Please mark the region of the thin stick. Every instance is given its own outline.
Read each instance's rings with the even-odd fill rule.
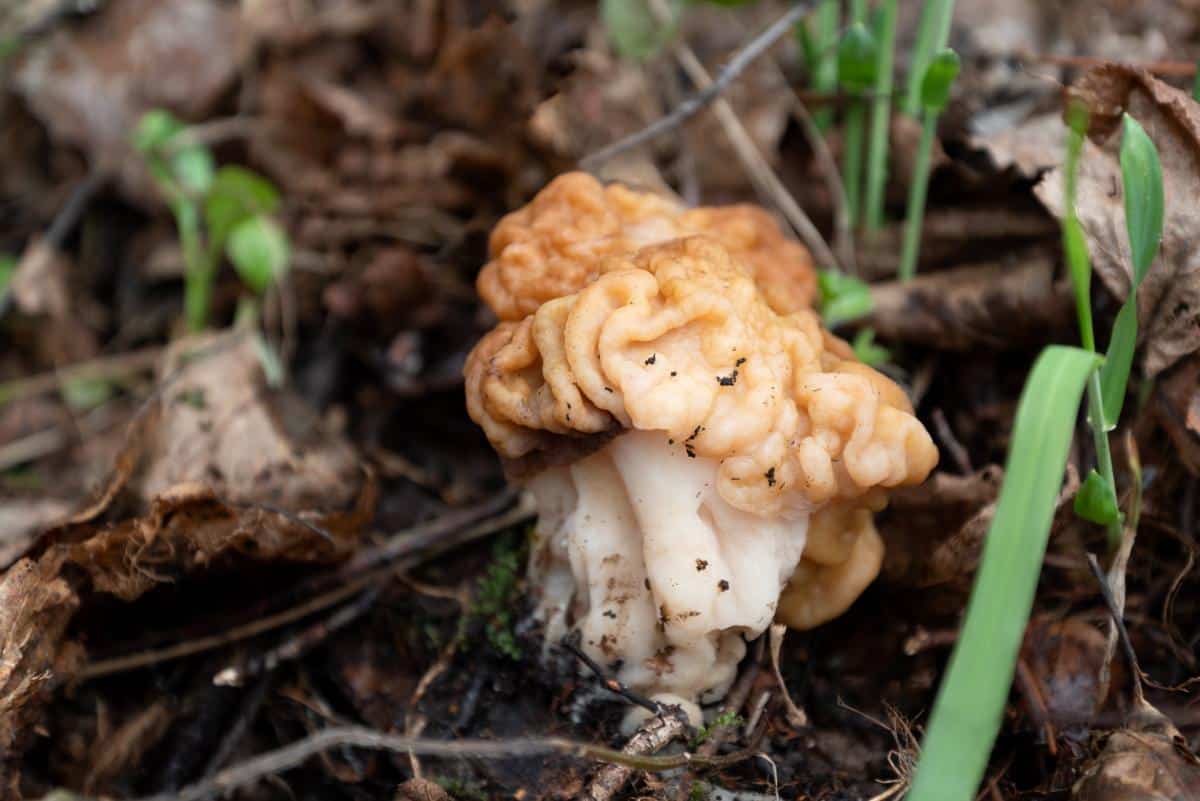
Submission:
[[[665,712],[663,705],[632,690],[616,679],[608,676],[602,667],[579,647],[582,633],[577,630],[563,638],[561,645],[587,666],[603,683],[607,689],[625,699],[630,703],[645,709],[656,715],[661,715]]]
[[[455,518],[454,513],[401,533],[388,544],[361,554],[362,560],[352,560],[331,577],[344,577],[347,573],[406,555],[411,555],[410,559],[395,565],[389,564],[366,573],[328,592],[280,612],[216,634],[182,642],[166,647],[93,662],[81,669],[72,679],[83,681],[147,666],[207,651],[256,636],[292,623],[336,604],[375,583],[384,580],[417,562],[524,520],[531,516],[530,506],[523,504],[509,511],[458,532],[445,530],[445,520]],[[429,542],[429,532],[438,532],[434,543]],[[319,578],[330,579],[327,574]]]
[[[204,801],[299,766],[313,756],[337,748],[353,747],[398,753],[414,752],[421,755],[454,758],[508,759],[558,754],[624,765],[639,770],[660,772],[685,766],[724,767],[754,756],[754,752],[744,751],[722,756],[702,757],[687,752],[669,756],[658,756],[627,754],[606,747],[559,737],[525,738],[505,741],[487,740],[444,741],[391,735],[361,727],[348,726],[325,729],[301,740],[257,756],[221,771],[209,778],[196,782],[177,791],[146,797],[140,801]],[[57,790],[43,799],[87,801],[87,797]]]
[[[738,157],[759,192],[772,201],[813,254],[821,268],[839,269],[837,260],[818,230],[765,160],[730,104],[725,99],[718,97],[713,102],[713,109]],[[681,42],[675,46],[674,51],[677,60],[694,84],[701,88],[709,86],[712,82],[711,76],[690,47]],[[650,8],[660,20],[669,19],[669,13],[663,0],[650,0]]]
[[[653,754],[687,731],[688,725],[686,716],[678,706],[670,708],[667,713],[648,719],[630,739],[622,753],[628,756]],[[633,773],[634,767],[623,763],[607,764],[599,771],[587,788],[579,797],[580,801],[609,801],[627,784]]]
[[[779,19],[737,52],[715,79],[701,87],[699,91],[686,99],[673,111],[645,128],[586,156],[579,162],[583,169],[592,170],[621,153],[636,147],[680,126],[718,97],[742,71],[790,31],[795,24],[809,9],[815,0],[800,0]]]
[[[1114,597],[1109,583],[1094,554],[1088,552],[1087,557],[1089,566],[1096,580],[1113,624],[1118,634],[1118,638],[1129,666],[1133,681],[1133,689],[1135,700],[1139,705],[1144,703],[1144,694],[1142,686],[1142,673],[1134,650],[1124,623],[1122,610]]]
[[[143,349],[90,360],[66,366],[56,370],[0,384],[0,404],[25,399],[57,390],[65,383],[80,380],[101,380],[118,378],[152,370],[158,363],[164,350],[161,346]]]

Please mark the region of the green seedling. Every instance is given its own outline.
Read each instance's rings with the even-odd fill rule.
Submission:
[[[869,231],[877,230],[882,226],[887,175],[888,142],[891,117],[897,6],[897,0],[882,0],[876,11],[873,28],[877,47],[870,125],[867,147],[867,170],[863,217],[864,227]]]
[[[915,118],[920,116],[924,105],[922,98],[922,86],[925,74],[930,64],[947,46],[954,7],[954,0],[924,0],[915,45],[910,58],[907,87],[904,99],[903,111],[910,116]]]
[[[865,282],[834,270],[824,270],[819,273],[818,280],[821,302],[821,315],[827,326],[832,329],[843,323],[864,317],[871,312],[873,302],[869,286]]]
[[[959,72],[960,60],[953,50],[946,49],[940,52],[928,65],[920,89],[922,132],[917,152],[908,200],[899,276],[902,281],[911,281],[916,272],[930,171],[931,156],[936,135],[938,117],[948,102],[951,88]]]
[[[201,330],[208,325],[213,284],[223,255],[227,257],[247,287],[259,296],[281,279],[288,268],[289,250],[287,236],[272,217],[280,203],[278,192],[267,179],[243,167],[227,166],[217,169],[209,148],[190,140],[186,126],[167,111],[155,110],[143,115],[134,134],[134,142],[175,218],[185,262],[185,315],[189,331]]]
[[[851,344],[855,354],[858,359],[869,366],[878,367],[890,361],[892,355],[886,348],[874,342],[875,332],[873,328],[864,328],[857,332]]]
[[[1021,395],[996,513],[985,540],[980,564],[962,629],[935,702],[908,801],[970,801],[975,798],[1001,723],[1018,653],[1032,605],[1082,395],[1086,383],[1097,367],[1101,357],[1082,349],[1056,346],[1046,348],[1035,362]]]
[[[811,25],[802,22],[797,25],[797,32],[807,68],[812,90],[823,97],[829,97],[835,92],[837,85],[837,50],[840,9],[838,0],[821,0],[814,11]],[[813,120],[819,130],[827,132],[833,121],[833,110],[827,106],[813,111]]]
[[[0,309],[3,308],[7,301],[11,285],[12,279],[15,274],[18,262],[16,258],[10,254],[0,254]]]
[[[838,81],[842,90],[849,98],[843,121],[843,183],[846,200],[848,221],[854,226],[860,218],[863,174],[863,151],[865,127],[866,102],[864,98],[874,85],[877,56],[877,46],[873,35],[860,20],[851,25],[841,39],[838,49]]]

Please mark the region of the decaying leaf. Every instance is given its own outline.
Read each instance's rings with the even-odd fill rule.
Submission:
[[[167,107],[190,119],[204,113],[231,84],[238,68],[235,49],[227,45],[237,37],[237,8],[198,0],[141,0],[106,4],[102,10],[75,26],[64,26],[22,55],[14,81],[27,103],[60,142],[83,148],[93,165],[121,170],[128,187],[143,187],[138,161],[127,157],[129,135],[141,114],[154,107]]]
[[[1163,374],[1156,383],[1153,399],[1153,409],[1156,417],[1170,438],[1183,464],[1194,474],[1200,475],[1200,357],[1193,355]]]
[[[1093,267],[1108,290],[1121,300],[1128,294],[1131,277],[1130,247],[1127,235],[1119,153],[1121,113],[1127,112],[1141,123],[1158,150],[1163,170],[1165,209],[1162,247],[1139,289],[1139,334],[1143,346],[1142,369],[1152,377],[1200,347],[1200,254],[1194,245],[1200,235],[1200,144],[1200,106],[1187,93],[1163,83],[1145,71],[1112,63],[1089,71],[1071,91],[1088,105],[1090,116],[1089,136],[1079,167],[1077,213],[1087,236]],[[1061,167],[1049,174],[1034,190],[1043,203],[1061,219],[1063,191]]]
[[[1187,746],[1187,742],[1173,724],[1157,710],[1144,703],[1131,715],[1127,727],[1111,734],[1104,748],[1073,788],[1073,798],[1077,801],[1189,801],[1200,796],[1200,762]]]
[[[1101,672],[1107,656],[1105,635],[1092,624],[1077,617],[1057,618],[1049,616],[1031,620],[1022,645],[1021,657],[1031,677],[1038,685],[1036,691],[1038,708],[1034,713],[1035,718],[1042,718],[1057,732],[1088,725],[1106,700],[1100,695]]]
[[[923,275],[908,283],[892,282],[872,285],[873,311],[866,321],[882,339],[931,345],[943,350],[965,350],[981,346],[998,349],[1045,340],[1069,325],[1073,314],[1070,287],[1063,281],[1055,281],[1053,263],[1043,255],[1032,254],[1005,262],[979,265]]]
[[[37,560],[23,559],[7,570],[0,578],[0,775],[5,775],[7,759],[19,753],[32,739],[41,708],[56,675],[71,671],[78,664],[81,654],[78,648],[63,643],[64,631],[79,603],[78,597],[65,580],[58,575],[61,558]]]

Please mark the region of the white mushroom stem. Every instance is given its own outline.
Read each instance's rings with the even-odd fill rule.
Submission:
[[[690,448],[658,431],[630,431],[572,466],[548,469],[530,481],[541,512],[530,567],[533,586],[540,589],[538,612],[546,627],[547,643],[556,643],[573,628],[581,631],[581,647],[598,662],[611,666],[622,683],[664,701],[683,703],[694,718],[698,716],[697,702],[721,698],[733,680],[747,640],[763,632],[772,622],[781,591],[796,568],[805,545],[809,516],[803,512],[786,519],[761,517],[730,507],[715,490],[718,460],[689,457]]]

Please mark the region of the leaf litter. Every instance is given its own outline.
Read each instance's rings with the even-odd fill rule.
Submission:
[[[443,523],[460,534],[504,511],[501,470],[461,409],[461,362],[489,325],[470,288],[493,223],[582,156],[656,120],[691,90],[668,59],[633,65],[612,53],[592,4],[428,2],[241,3],[109,0],[90,13],[47,14],[7,66],[0,164],[0,250],[34,255],[61,199],[91,170],[113,171],[70,234],[27,263],[16,302],[1,312],[0,384],[146,346],[162,348],[155,372],[106,377],[97,410],[115,423],[93,426],[58,387],[0,406],[0,447],[53,432],[56,444],[0,473],[0,797],[38,797],[57,787],[121,798],[166,791],[343,721],[399,731],[415,687],[449,653],[416,705],[427,737],[511,740],[550,732],[615,743],[620,713],[593,684],[546,668],[518,587],[483,618],[458,601],[498,569],[490,544],[460,544],[449,558],[418,548],[401,583],[386,560],[357,569],[400,541],[384,534]],[[1180,82],[1116,64],[1084,71],[1056,57],[1195,58],[1194,29],[1171,3],[1090,3],[1096,22],[1083,27],[1075,5],[961,3],[953,36],[970,67],[941,124],[918,281],[894,284],[899,223],[856,245],[875,298],[871,325],[927,422],[940,414],[939,446],[966,454],[963,466],[947,460],[927,485],[898,495],[879,521],[888,549],[882,578],[843,619],[779,643],[778,680],[762,665],[741,714],[762,732],[756,746],[771,757],[706,771],[693,786],[819,798],[872,798],[894,786],[893,752],[931,705],[995,500],[1016,397],[1033,354],[1043,342],[1072,340],[1073,316],[1058,246],[1061,81],[1092,102],[1094,124],[1083,160],[1079,208],[1095,265],[1098,330],[1106,331],[1130,281],[1113,126],[1122,109],[1139,118],[1162,154],[1167,187],[1165,247],[1142,287],[1141,375],[1155,379],[1126,415],[1148,464],[1144,522],[1127,571],[1130,636],[1149,673],[1182,685],[1195,667],[1196,577],[1180,570],[1194,541],[1194,492],[1200,461],[1196,271],[1190,257],[1200,114]],[[1104,615],[1081,555],[1103,538],[1070,514],[1070,481],[1061,498],[1034,618],[1027,632],[1005,737],[993,757],[990,785],[1000,797],[1183,798],[1195,788],[1196,718],[1179,712],[1191,697],[1147,691],[1176,722],[1140,718],[1120,669],[1106,698],[1094,698]],[[272,389],[244,333],[177,339],[180,262],[174,231],[128,150],[125,134],[150,107],[168,107],[209,135],[221,163],[246,164],[278,183],[295,260],[285,291],[264,306],[274,344],[286,345],[289,386]],[[342,749],[280,774],[276,781],[342,798],[570,798],[587,786],[591,765],[567,759],[418,760]],[[761,62],[736,83],[730,99],[770,164],[826,233],[834,220],[827,178],[795,120],[777,68]],[[760,201],[707,113],[613,167],[613,175],[709,202]],[[769,3],[690,15],[681,33],[712,72],[780,9]],[[897,119],[888,194],[891,219],[901,214],[915,142]],[[789,42],[770,54],[806,105],[838,111],[838,100],[809,93]],[[237,278],[226,268],[215,286],[213,319],[223,326],[236,316]],[[645,774],[626,793],[669,797],[679,788]],[[92,678],[88,668],[132,655],[139,665]],[[255,624],[321,600],[321,605],[255,634]],[[725,736],[723,753],[751,744],[751,730]],[[163,649],[212,641],[212,646],[166,660]],[[230,669],[247,678],[237,686],[212,687]]]

